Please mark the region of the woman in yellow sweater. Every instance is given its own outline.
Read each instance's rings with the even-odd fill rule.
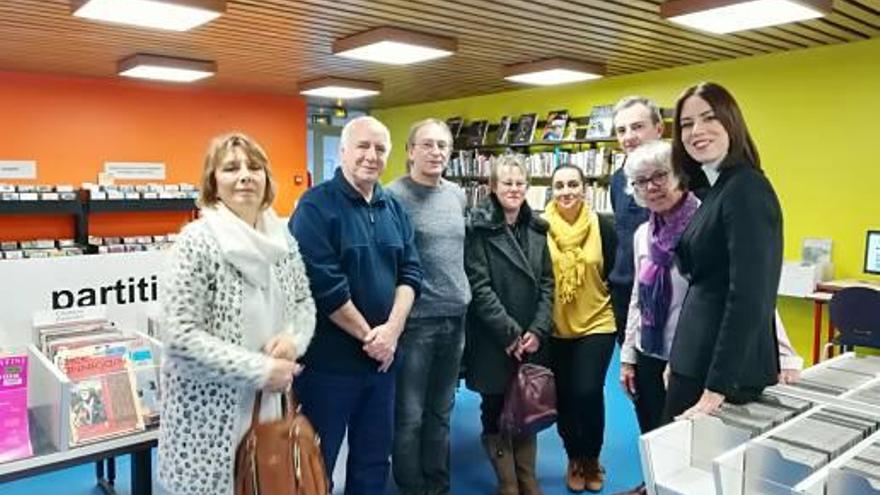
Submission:
[[[615,325],[607,281],[608,273],[613,265],[616,242],[612,218],[596,214],[585,202],[585,177],[581,169],[572,165],[562,165],[555,170],[552,177],[553,200],[546,207],[544,216],[550,225],[548,241],[556,285],[553,313],[554,333],[550,344],[552,365],[557,385],[558,430],[569,458],[566,479],[567,488],[574,492],[602,490],[605,475],[599,461],[604,434],[604,384],[615,341]]]

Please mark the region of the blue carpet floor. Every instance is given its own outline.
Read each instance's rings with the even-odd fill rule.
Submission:
[[[619,373],[619,353],[616,349],[606,380],[606,425],[605,440],[601,460],[607,471],[607,482],[602,494],[609,494],[632,487],[642,479],[637,446],[638,430],[632,406],[621,390],[617,380]],[[479,396],[461,387],[458,392],[453,417],[452,458],[453,470],[452,481],[454,495],[487,495],[493,493],[494,475],[480,443]],[[90,464],[0,485],[0,495],[96,495],[101,492],[94,486],[94,466]],[[541,433],[539,437],[538,468],[539,479],[545,495],[566,494],[564,477],[567,460],[555,427]],[[129,479],[128,457],[124,457],[117,460],[117,483],[119,495],[128,493]]]

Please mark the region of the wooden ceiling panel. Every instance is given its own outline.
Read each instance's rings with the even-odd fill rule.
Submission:
[[[880,0],[834,0],[834,11],[826,18],[725,35],[708,34],[674,25],[659,17],[660,0],[227,0],[227,14],[186,34],[93,22],[71,16],[69,0],[1,0],[0,5],[0,70],[48,72],[114,78],[117,61],[136,52],[215,60],[219,74],[198,84],[210,87],[294,94],[298,80],[327,75],[381,80],[385,91],[366,104],[381,107],[489,93],[521,87],[501,79],[503,65],[558,56],[605,63],[609,76],[866,39],[880,35]],[[457,38],[459,51],[451,57],[406,67],[380,65],[332,56],[330,47],[335,40],[383,24]]]

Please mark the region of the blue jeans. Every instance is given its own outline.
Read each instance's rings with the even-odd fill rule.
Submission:
[[[395,432],[393,456],[393,473],[401,495],[449,494],[450,490],[449,432],[451,415],[464,345],[464,317],[409,318],[399,346],[402,358],[397,377],[397,393],[395,409]]]
[[[313,425],[321,439],[321,447],[328,476],[332,475],[341,444],[347,429],[349,450],[346,468],[345,495],[380,495],[385,492],[389,471],[393,432],[393,410],[395,387],[395,377],[393,372],[380,373],[348,374],[325,372],[306,367],[302,374],[294,380],[294,388],[301,403],[303,412]]]

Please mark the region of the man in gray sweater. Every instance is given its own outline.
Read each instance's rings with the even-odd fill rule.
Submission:
[[[464,318],[471,294],[464,267],[465,215],[465,194],[459,186],[441,177],[452,149],[452,136],[445,122],[428,118],[411,126],[407,144],[407,162],[409,173],[390,184],[388,188],[406,208],[414,227],[416,244],[424,272],[421,294],[410,314],[399,344],[402,361],[398,370],[395,412],[395,433],[393,453],[393,473],[401,495],[449,494],[450,490],[449,431],[455,391],[464,344]]]

